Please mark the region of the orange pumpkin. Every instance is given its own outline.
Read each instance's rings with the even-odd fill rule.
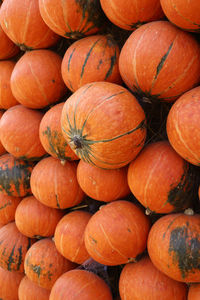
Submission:
[[[15,219],[15,213],[16,209],[19,204],[21,200],[21,198],[17,197],[10,196],[6,195],[0,193],[0,224],[5,225],[10,222],[14,221]]]
[[[49,300],[50,291],[46,289],[40,287],[32,281],[26,276],[24,276],[20,283],[18,290],[18,295],[20,297],[15,300]]]
[[[24,276],[24,274],[14,272],[10,272],[0,267],[0,299],[5,300],[18,300],[18,288],[22,279]]]
[[[10,80],[11,88],[13,94],[20,103],[27,107],[35,109],[39,109],[56,102],[64,95],[66,91],[66,87],[62,79],[61,72],[61,66],[62,58],[56,53],[51,50],[41,49],[43,50],[38,50],[30,51],[26,52],[17,62],[13,70],[12,75]]]
[[[51,291],[49,300],[63,300],[67,299],[80,300],[102,300],[100,299],[107,300],[113,300],[112,295],[110,289],[106,283],[100,277],[93,273],[85,270],[72,270],[67,272],[60,276],[54,285]]]
[[[199,300],[200,298],[200,283],[194,283],[190,285],[189,288],[188,292],[188,296],[187,300]]]
[[[39,5],[38,1],[34,0],[17,0],[19,1],[11,0],[7,0],[2,3],[0,13],[0,22],[3,29],[7,36],[16,44],[23,50],[28,50],[42,48],[47,48],[57,42],[59,38],[45,23],[42,18],[39,11]]]
[[[200,164],[200,125],[199,121],[200,107],[200,86],[199,86],[183,94],[172,106],[169,112],[167,119],[167,126],[166,124],[168,138],[170,143],[177,153],[190,163],[199,166]]]
[[[46,152],[43,147],[40,141],[39,136],[39,126],[43,115],[41,112],[31,109],[27,108],[22,105],[16,105],[7,110],[3,115],[1,119],[0,126],[0,138],[3,145],[8,152],[17,158],[25,160],[39,160]]]
[[[139,262],[126,264],[123,269],[120,275],[119,283],[119,287],[120,295],[122,300],[172,300],[170,299],[183,300],[187,300],[187,285],[184,283],[176,281],[170,278],[156,268],[148,257],[143,257]]]
[[[38,241],[30,247],[26,254],[24,264],[24,268],[26,276],[32,281],[41,287],[45,288],[50,290],[56,281],[63,273],[75,268],[76,265],[71,262],[63,257],[57,250],[53,241],[49,237]]]
[[[4,147],[1,142],[1,139],[0,142],[0,156],[6,153],[6,149]],[[0,121],[1,119],[2,117],[4,112],[0,110]],[[2,122],[0,122],[0,123],[1,123]]]
[[[61,125],[64,137],[75,152],[78,157],[91,164],[103,168],[112,169],[119,168],[126,165],[135,158],[142,148],[144,144],[146,136],[145,117],[144,111],[134,96],[128,90],[121,86],[113,83],[105,82],[96,82],[87,84],[80,88],[67,99],[63,108],[61,119]]]
[[[44,237],[48,237],[53,236],[56,226],[64,214],[59,210],[52,208],[46,206],[41,203],[32,196],[28,196],[30,197],[23,198],[16,210],[15,215],[15,219],[16,225],[19,231],[26,236],[31,238]]]
[[[64,102],[55,105],[47,111],[40,122],[39,133],[40,140],[45,150],[52,156],[60,159],[64,162],[66,160],[77,160],[79,159],[74,152],[70,147],[64,138],[62,133],[61,126],[61,115],[64,104]]]
[[[149,233],[147,246],[149,255],[154,265],[162,272],[171,278],[178,281],[185,282],[199,282],[200,274],[200,236],[199,232],[200,226],[200,214],[194,214],[193,216],[190,210],[186,210],[186,213],[169,214],[162,217],[153,224]]]
[[[0,24],[0,42],[1,40],[0,47],[0,60],[3,60],[8,59],[14,56],[19,53],[20,50],[18,46],[12,42],[9,38],[5,33]]]
[[[116,42],[111,35],[94,35],[79,40],[71,44],[66,51],[62,61],[61,70],[63,79],[67,87],[73,92],[85,84],[96,81],[104,81],[113,82],[118,84],[122,83],[121,77],[119,73],[118,61],[119,59],[119,47]]]
[[[85,230],[85,246],[90,256],[96,261],[102,264],[109,265],[118,265],[127,263],[135,260],[135,258],[145,250],[146,246],[147,238],[150,227],[150,223],[148,218],[139,207],[129,201],[121,200],[114,201],[103,206],[90,218]]]
[[[179,29],[167,21],[154,21],[143,25],[132,33],[125,42],[121,51],[119,59],[119,67],[122,78],[127,86],[141,97],[149,98],[152,101],[165,101],[172,102],[176,100],[179,96],[199,83],[200,79],[200,47],[196,39],[190,34]]]
[[[36,199],[45,205],[50,207],[62,209],[74,206],[78,204],[82,201],[84,197],[84,193],[80,187],[78,183],[76,175],[77,163],[73,161],[71,162],[67,161],[63,166],[59,160],[52,157],[48,157],[43,159],[35,166],[31,175],[30,182],[32,192]]]
[[[130,190],[128,185],[127,176],[128,167],[126,166],[121,168],[115,169],[104,169],[98,168],[87,163],[82,160],[80,160],[78,164],[77,171],[77,179],[80,186],[85,193],[92,198],[99,201],[110,202],[121,198],[122,199],[130,194]]]

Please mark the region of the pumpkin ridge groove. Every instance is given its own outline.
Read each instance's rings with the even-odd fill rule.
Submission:
[[[73,49],[69,57],[67,68],[68,72],[70,71],[70,65],[72,58],[73,55],[76,49],[77,48],[73,48]]]
[[[110,63],[110,67],[106,74],[105,78],[103,79],[105,80],[111,75],[116,61],[116,50],[115,48],[115,52],[113,56],[111,56],[110,61],[111,59]]]
[[[172,1],[172,5],[174,9],[180,17],[181,17],[186,21],[193,25],[195,25],[199,27],[199,29],[196,30],[199,30],[200,29],[200,24],[197,23],[192,21],[193,20],[191,20],[187,18],[183,15],[181,13],[178,9],[176,5],[177,4],[174,4],[173,0]]]

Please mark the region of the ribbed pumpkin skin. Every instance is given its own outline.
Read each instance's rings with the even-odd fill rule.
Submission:
[[[50,290],[55,282],[63,273],[68,271],[76,267],[76,265],[63,257],[57,250],[53,241],[49,238],[46,238],[36,242],[35,244],[31,246],[27,253],[25,257],[24,266],[26,276],[35,283],[41,287],[45,288]]]
[[[84,197],[84,193],[80,187],[77,180],[76,173],[77,167],[77,163],[72,161],[72,162],[67,161],[63,166],[59,160],[52,157],[48,157],[43,159],[35,166],[31,175],[30,183],[32,192],[35,197],[42,203],[50,207],[62,209],[74,206],[78,204],[82,201]]]
[[[64,104],[64,102],[55,105],[47,111],[40,122],[39,133],[40,140],[45,150],[52,156],[56,158],[58,158],[62,160],[77,160],[79,159],[74,152],[70,147],[64,138],[62,133],[61,126],[61,115]]]
[[[142,148],[144,144],[146,136],[146,129],[145,125],[146,121],[144,111],[134,96],[128,90],[121,86],[113,83],[105,82],[96,82],[87,84],[80,88],[67,99],[63,108],[61,119],[61,125],[63,134],[70,146],[80,158],[89,163],[98,167],[109,169],[119,168],[128,164],[131,160],[135,158]]]
[[[0,48],[0,60],[3,60],[8,59],[16,55],[20,50],[18,46],[12,42],[9,38],[5,33],[0,24],[0,41],[1,39]]]
[[[9,271],[13,271],[24,272],[24,261],[26,253],[29,248],[35,241],[34,239],[31,239],[27,237],[20,233],[16,226],[15,222],[11,222],[3,226],[0,230],[0,266],[4,269]]]
[[[5,225],[10,222],[14,221],[15,219],[15,213],[16,209],[19,204],[21,200],[21,198],[17,197],[7,196],[9,195],[4,195],[0,193],[0,224]]]
[[[119,288],[121,300],[169,300],[187,300],[187,285],[183,283],[174,280],[170,278],[161,272],[156,268],[148,257],[144,257],[139,261],[135,263],[130,263],[125,265],[120,275],[119,284]]]
[[[144,23],[160,19],[164,17],[164,14],[161,8],[160,1],[158,0],[137,0],[133,2],[132,0],[125,1],[113,0],[108,1],[106,0],[100,0],[101,6],[104,12],[109,19],[113,23],[119,27],[128,30],[134,30],[140,26]]]
[[[0,267],[0,299],[5,300],[18,300],[18,288],[22,279],[24,276],[24,274],[14,272],[10,272]]]
[[[142,96],[152,99],[163,101],[172,102],[178,98],[179,96],[199,83],[200,79],[200,48],[198,43],[195,38],[188,33],[181,30],[167,21],[154,21],[141,26],[131,34],[124,44],[119,57],[119,67],[122,78],[127,86],[133,91]]]
[[[171,145],[179,155],[192,164],[199,166],[200,164],[200,125],[199,120],[200,108],[200,104],[199,100],[200,96],[200,87],[197,87],[185,93],[174,103],[169,112],[167,119],[167,126],[166,124],[168,138]]]
[[[103,17],[101,8],[98,0],[79,1],[75,0],[70,1],[54,0],[39,0],[39,7],[41,15],[44,21],[52,30],[58,34],[67,38],[78,39],[88,35],[96,34],[102,27],[103,23],[105,20]]]
[[[41,143],[39,137],[39,126],[43,116],[43,113],[32,109],[27,108],[22,105],[15,105],[6,111],[3,115],[1,119],[0,126],[0,138],[3,145],[8,152],[14,156],[19,159],[30,160],[39,160],[46,152]]]
[[[162,272],[171,278],[178,281],[185,282],[199,282],[200,274],[200,240],[199,235],[200,221],[200,217],[198,214],[194,215],[187,215],[183,213],[176,214],[171,214],[163,216],[153,224],[149,233],[147,246],[149,255],[154,265]]]
[[[193,200],[193,196],[192,192],[193,188],[193,183],[190,174],[189,164],[180,156],[179,156],[171,146],[168,141],[161,141],[147,145],[141,152],[134,161],[131,162],[128,168],[128,183],[131,190],[134,195],[141,204],[150,210],[155,213],[166,213],[183,210],[189,206]]]
[[[2,144],[0,139],[0,156],[6,153],[7,152],[3,145]],[[3,115],[4,111],[1,111],[0,109],[0,121],[1,119]],[[0,123],[1,123],[2,122],[0,122]]]
[[[32,281],[26,276],[23,276],[25,277],[21,280],[18,291],[19,300],[49,300],[50,291],[46,289],[40,287]]]
[[[74,211],[67,214],[60,220],[56,227],[54,237],[55,244],[58,251],[66,258],[78,264],[82,264],[85,261],[90,258],[90,257],[85,247],[84,240],[84,234],[85,228],[91,216],[90,212],[83,211]]]
[[[62,58],[56,53],[50,50],[43,49],[41,50],[27,51],[17,62],[13,70],[12,75],[10,80],[11,88],[13,94],[20,103],[30,108],[36,109],[40,109],[46,106],[56,102],[64,95],[66,91],[66,87],[63,81],[61,74],[61,66]]]
[[[110,290],[107,284],[100,277],[93,273],[85,270],[72,270],[67,272],[60,276],[54,285],[51,291],[49,300],[63,300],[67,299],[72,300],[94,300],[92,299],[99,300],[113,300],[112,295]]]
[[[200,7],[198,2],[196,1],[178,0],[160,0],[161,5],[164,12],[166,16],[170,21],[171,22],[182,29],[185,30],[193,32],[200,32]]]
[[[19,103],[12,93],[10,83],[11,75],[15,66],[15,62],[10,60],[6,60],[4,61],[0,61],[0,109],[7,109],[15,105],[19,104]]]
[[[113,201],[121,198],[122,199],[130,194],[130,189],[128,185],[127,176],[128,167],[126,166],[121,168],[115,169],[104,169],[98,168],[87,163],[82,160],[80,160],[78,164],[77,171],[77,179],[82,190],[90,197],[95,200],[107,202]]]
[[[199,300],[200,298],[200,283],[194,283],[190,285],[189,288],[188,292],[188,296],[187,300]]]
[[[119,47],[116,42],[111,35],[94,35],[79,40],[73,43],[67,50],[63,58],[62,63],[61,70],[63,79],[67,87],[73,92],[85,84],[96,81],[106,81],[121,84],[122,82],[119,70],[118,62],[119,58]]]
[[[16,225],[19,231],[26,236],[31,238],[40,237],[48,237],[53,236],[56,226],[64,214],[59,210],[52,208],[46,206],[41,203],[33,196],[29,196],[22,199],[16,210],[15,215],[15,219]]]
[[[85,245],[88,252],[93,259],[102,264],[109,265],[118,265],[127,263],[134,260],[136,256],[142,253],[146,247],[147,238],[150,227],[150,223],[148,218],[139,207],[129,201],[121,200],[114,201],[101,207],[90,219],[85,230]]]
[[[1,6],[0,17],[0,22],[2,27],[4,31],[13,42],[19,46],[24,50],[30,49],[47,48],[57,42],[59,38],[45,23],[41,17],[39,10],[39,6],[38,1],[32,0],[17,0],[19,1],[12,0],[8,0],[3,2]]]
[[[27,195],[31,193],[30,184],[30,176],[34,166],[34,163],[30,161],[26,161],[18,159],[8,153],[1,156],[0,157],[0,193],[4,194],[5,195],[17,197],[22,197]]]

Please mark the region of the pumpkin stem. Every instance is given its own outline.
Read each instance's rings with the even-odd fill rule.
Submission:
[[[184,214],[189,216],[192,215],[190,216],[194,215],[194,213],[193,209],[189,208],[188,208],[184,210]]]
[[[152,213],[152,211],[147,207],[145,211],[146,216],[147,215],[151,215]]]
[[[61,161],[61,165],[63,165],[63,167],[66,163],[66,160],[64,159],[59,160]]]
[[[79,136],[75,136],[72,138],[72,142],[73,142],[75,147],[73,148],[78,149],[82,148],[83,144],[82,145],[81,137]]]

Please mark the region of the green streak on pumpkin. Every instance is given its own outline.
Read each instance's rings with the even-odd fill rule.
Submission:
[[[76,49],[77,48],[73,48],[73,49],[69,57],[68,64],[67,65],[67,69],[69,73],[70,70],[70,62],[71,64],[72,57]]]
[[[34,273],[36,273],[38,277],[39,278],[41,274],[42,268],[38,265],[33,265],[31,264],[30,266]]]
[[[12,205],[12,201],[8,201],[8,202],[1,206],[0,209],[0,210],[6,208],[7,206],[11,206]]]
[[[30,238],[28,238],[27,250],[31,247],[32,243],[32,239]]]
[[[56,200],[56,205],[59,209],[60,208],[59,199],[58,201],[58,196],[59,195],[55,194]]]
[[[22,263],[23,258],[22,255],[22,247],[21,245],[18,249],[19,254],[18,259],[17,267],[16,270],[19,270]]]
[[[110,75],[111,75],[116,62],[116,50],[115,48],[115,52],[113,56],[111,56],[110,68],[109,68],[108,72],[107,72],[105,77],[104,80],[107,80]]]
[[[12,271],[13,270],[12,265],[14,262],[15,264],[15,261],[13,257],[15,248],[16,245],[14,245],[10,254],[8,258],[7,265],[7,269],[8,271]]]

